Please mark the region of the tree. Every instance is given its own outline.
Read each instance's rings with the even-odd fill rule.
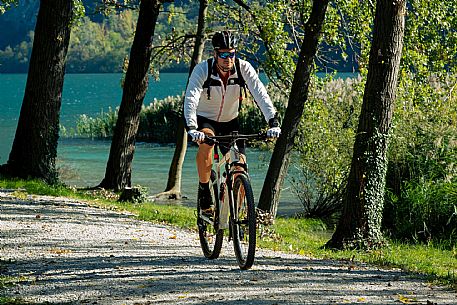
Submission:
[[[298,60],[295,71],[287,108],[284,117],[281,136],[277,140],[271,159],[259,200],[258,208],[262,210],[267,211],[274,217],[276,216],[280,192],[290,161],[290,155],[301,117],[303,113],[304,105],[307,99],[310,80],[310,76],[314,66],[314,58],[317,51],[321,30],[323,25],[328,4],[327,0],[321,1],[313,1],[312,10],[309,18],[304,27],[304,35]]]
[[[177,142],[169,172],[167,186],[164,192],[157,195],[159,197],[167,197],[170,199],[181,199],[181,184],[182,168],[187,148],[187,136],[184,125],[184,117],[178,122]],[[200,4],[198,22],[197,30],[194,47],[189,69],[189,77],[195,66],[201,61],[204,48],[205,40],[206,18],[208,7],[208,0],[199,0]]]
[[[6,165],[2,165],[2,173],[15,177],[26,178],[38,178],[50,183],[56,183],[58,178],[55,165],[59,132],[59,124],[61,101],[65,69],[65,62],[70,36],[70,24],[72,20],[74,4],[72,0],[57,0],[47,1],[41,0],[35,31],[35,34],[23,102],[13,145]]]
[[[18,4],[18,0],[0,0],[0,15],[1,15],[13,5],[13,6],[17,6]]]
[[[387,159],[388,137],[393,115],[393,106],[395,101],[397,81],[402,51],[405,22],[406,0],[377,0],[373,36],[370,53],[367,79],[354,147],[352,162],[343,202],[343,211],[339,222],[331,240],[327,243],[327,247],[340,248],[348,247],[353,248],[359,247],[364,248],[375,247],[382,243],[381,223],[384,200],[384,192],[387,167]]]
[[[138,129],[140,113],[148,86],[148,73],[151,61],[152,43],[156,23],[162,3],[170,1],[166,0],[142,0],[140,3],[140,10],[134,39],[130,53],[130,57],[124,83],[122,99],[114,132],[104,178],[98,186],[109,189],[120,190],[127,186],[131,186],[131,168],[135,147],[136,134]]]

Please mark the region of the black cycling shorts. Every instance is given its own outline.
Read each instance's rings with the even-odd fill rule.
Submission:
[[[217,122],[201,116],[197,116],[197,122],[199,131],[205,128],[211,129],[216,136],[221,135],[228,135],[235,131],[239,131],[239,122],[238,117],[232,120],[227,122]],[[245,154],[245,143],[242,139],[236,142],[240,153]],[[225,146],[220,146],[222,155],[224,155],[229,151]]]

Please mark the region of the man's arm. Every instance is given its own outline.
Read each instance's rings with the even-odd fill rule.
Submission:
[[[197,117],[196,113],[202,91],[203,91],[203,85],[207,77],[207,66],[206,61],[197,65],[191,73],[186,91],[184,102],[184,115],[186,122],[186,129],[188,130],[197,129]]]
[[[265,120],[269,123],[270,127],[279,127],[279,122],[277,118],[276,110],[269,96],[265,87],[259,78],[258,74],[249,62],[240,59],[240,68],[241,72],[249,90],[253,96],[255,101],[261,110],[265,118]],[[272,126],[273,122],[276,126]]]

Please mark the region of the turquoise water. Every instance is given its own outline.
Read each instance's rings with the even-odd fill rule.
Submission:
[[[61,122],[67,129],[73,127],[77,118],[82,114],[93,116],[102,111],[119,106],[122,95],[120,84],[121,74],[67,74],[65,80],[62,99]],[[103,178],[110,147],[110,141],[95,141],[87,139],[71,139],[61,138],[59,142],[57,163],[61,173],[61,178],[65,183],[79,187],[96,186]],[[163,191],[166,186],[168,172],[174,149],[174,145],[162,146],[149,143],[138,143],[135,152],[132,171],[132,183],[147,186],[152,194]],[[26,74],[0,74],[0,163],[6,163],[12,144],[25,88]],[[170,95],[179,95],[183,92],[186,82],[187,73],[162,73],[160,81],[150,81],[149,90],[143,103],[148,104],[155,98],[160,99]],[[197,178],[195,164],[195,156],[196,150],[195,146],[190,146],[185,161],[183,170],[182,189],[183,195],[189,198],[182,202],[186,205],[194,206]],[[258,198],[267,167],[266,163],[269,159],[269,153],[249,150],[247,152],[255,196]],[[301,205],[286,184],[286,188],[282,193],[279,213],[289,214],[300,210]]]
[[[120,105],[122,94],[122,89],[120,83],[122,74],[69,74],[65,76],[64,88],[62,97],[61,118],[61,124],[68,128],[74,127],[77,119],[81,114],[86,114],[92,116],[109,109],[109,107],[114,108]],[[12,144],[25,88],[26,78],[26,74],[0,74],[0,162],[3,163],[7,161],[9,152]],[[163,73],[159,82],[150,80],[149,89],[144,101],[147,105],[155,98],[161,99],[171,95],[179,95],[183,92],[186,82],[187,74],[183,73]]]

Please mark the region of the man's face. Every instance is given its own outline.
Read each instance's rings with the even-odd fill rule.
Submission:
[[[220,69],[225,72],[230,71],[233,67],[235,60],[235,49],[221,49],[213,51],[216,59],[217,59],[217,64]]]

